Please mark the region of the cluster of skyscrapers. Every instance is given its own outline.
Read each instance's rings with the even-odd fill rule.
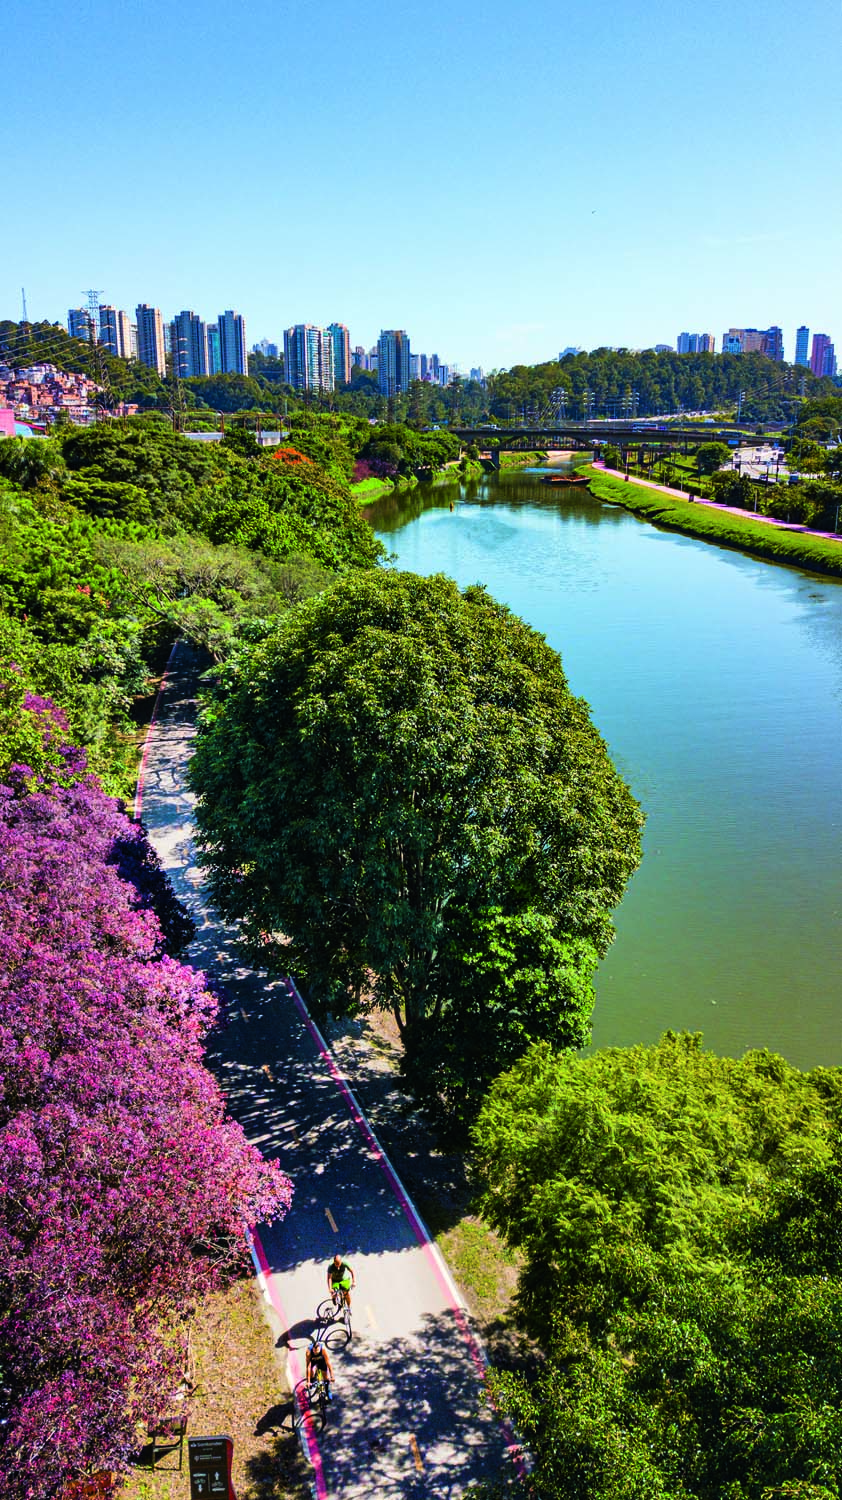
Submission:
[[[163,376],[167,373],[167,355],[171,356],[173,374],[183,377],[214,375],[220,373],[248,374],[245,322],[242,315],[230,309],[220,313],[215,323],[207,323],[192,311],[184,310],[165,324],[159,308],[144,304],[137,305],[134,324],[126,312],[107,304],[90,305],[86,308],[69,309],[67,327],[70,335],[88,341],[92,338],[111,353],[123,358],[134,358]]]
[[[780,327],[774,325],[766,329],[731,327],[722,335],[722,354],[740,354],[758,352],[779,363],[784,360],[783,334]],[[803,325],[797,329],[794,363],[811,370],[814,375],[835,377],[837,371],[834,346],[828,334],[814,333],[810,350],[810,329]],[[680,333],[675,347],[678,353],[695,352],[715,352],[715,340],[712,335]]]
[[[796,342],[795,363],[811,370],[814,375],[835,377],[837,373],[837,365],[834,345],[829,335],[822,333],[813,333],[812,348],[808,358],[808,347],[811,333],[808,327],[800,326],[796,334]]]
[[[353,368],[377,372],[379,391],[387,397],[407,392],[413,380],[446,386],[457,372],[455,367],[440,361],[438,355],[413,354],[407,331],[396,329],[382,330],[376,344],[368,351],[360,344],[351,351],[348,330],[344,324],[332,323],[326,328],[308,324],[295,325],[284,332],[285,378],[295,389],[329,391],[350,381]],[[277,351],[275,346],[264,340],[254,350],[268,354]],[[483,381],[483,370],[477,367],[470,371],[470,379]]]
[[[89,342],[91,337],[114,355],[135,359],[165,376],[169,356],[174,376],[210,376],[220,373],[249,373],[244,318],[232,309],[219,314],[215,323],[207,323],[193,311],[183,310],[165,324],[159,309],[146,304],[137,305],[134,324],[125,311],[95,301],[96,293],[90,293],[88,307],[68,310],[68,333]],[[377,372],[379,392],[388,397],[407,392],[413,380],[447,386],[457,369],[439,360],[438,355],[413,354],[406,330],[382,330],[376,345],[367,351],[360,344],[351,349],[348,328],[339,322],[324,327],[299,323],[284,331],[283,348],[286,382],[297,390],[328,392],[351,381],[353,367]],[[730,327],[722,336],[722,354],[760,353],[779,363],[785,358],[782,329],[774,325],[766,329]],[[836,377],[837,367],[834,344],[826,333],[814,333],[810,349],[810,329],[803,325],[796,331],[795,364],[811,370],[814,375]],[[675,349],[678,353],[716,352],[714,334],[682,332],[677,337]],[[253,352],[279,357],[279,346],[263,339]],[[479,367],[470,371],[470,379],[482,381],[484,372]],[[568,346],[558,357],[582,352],[578,347]],[[672,345],[656,344],[656,352],[672,352]]]

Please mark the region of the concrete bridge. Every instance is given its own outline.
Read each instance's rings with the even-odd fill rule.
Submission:
[[[462,441],[489,450],[497,466],[500,451],[524,451],[554,449],[597,449],[599,445],[610,442],[623,450],[647,445],[668,448],[712,441],[733,442],[745,439],[745,434],[732,427],[705,426],[683,427],[676,424],[632,423],[609,421],[574,422],[570,421],[528,427],[454,426],[448,429]]]

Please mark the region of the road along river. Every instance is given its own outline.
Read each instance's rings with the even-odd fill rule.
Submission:
[[[425,486],[371,507],[367,516],[401,568],[424,574],[445,572],[463,586],[480,581],[559,649],[572,689],[591,704],[593,718],[647,815],[643,861],[616,916],[617,939],[598,972],[593,1042],[598,1046],[654,1041],[666,1028],[700,1030],[714,1050],[739,1056],[748,1047],[770,1047],[801,1067],[842,1064],[842,870],[842,585],[657,529],[579,489],[554,489],[534,473],[504,472],[468,486]]]

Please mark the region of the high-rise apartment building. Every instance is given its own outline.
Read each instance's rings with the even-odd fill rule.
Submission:
[[[219,332],[221,367],[223,373],[248,374],[248,365],[245,326],[244,318],[233,310],[228,310],[218,316],[217,324]]]
[[[300,390],[333,390],[335,381],[334,368],[334,342],[331,332],[314,325],[294,325],[284,332],[284,344],[285,376],[287,383]]]
[[[378,342],[378,381],[380,393],[388,397],[408,391],[411,379],[411,353],[409,337],[404,330],[382,330]]]
[[[160,310],[147,304],[141,304],[136,307],[138,356],[139,362],[155,370],[162,378],[166,372],[164,328]]]
[[[173,374],[183,377],[206,376],[208,371],[207,327],[203,320],[193,311],[183,310],[172,321],[170,328]]]
[[[208,324],[206,330],[207,360],[207,372],[209,376],[215,375],[222,372],[219,328],[217,324]]]
[[[781,328],[774,325],[764,331],[756,328],[732,328],[722,335],[722,354],[733,354],[758,352],[776,361],[783,360],[783,344]]]
[[[810,368],[815,376],[834,376],[836,372],[836,365],[834,345],[828,335],[821,333],[813,334]]]
[[[755,328],[732,328],[723,334],[722,345],[722,353],[740,353],[763,352],[764,332]]]
[[[351,376],[351,357],[349,333],[345,325],[338,323],[331,323],[328,327],[327,332],[330,336],[333,344],[334,376],[335,384],[348,384]]]
[[[682,332],[678,335],[676,343],[676,350],[679,354],[684,353],[714,352],[715,346],[715,337],[711,334]]]
[[[354,347],[353,354],[353,364],[363,369],[366,369],[366,358],[364,346],[359,345]]]
[[[73,308],[68,311],[67,327],[69,336],[81,339],[88,343],[91,335],[91,323],[90,314],[87,308]]]
[[[263,338],[252,346],[252,352],[265,357],[279,358],[279,348],[278,344]]]
[[[795,357],[795,364],[809,369],[810,363],[808,351],[810,330],[807,326],[801,325],[796,332]]]
[[[131,324],[127,313],[107,304],[99,304],[99,339],[102,344],[111,354],[126,359],[132,358]]]

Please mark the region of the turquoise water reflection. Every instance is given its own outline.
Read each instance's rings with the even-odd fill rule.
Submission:
[[[421,573],[444,571],[463,585],[479,581],[542,632],[561,654],[573,690],[585,697],[617,763],[647,812],[644,860],[616,917],[617,940],[599,971],[593,1041],[600,1046],[652,1040],[668,1027],[703,1031],[708,1044],[726,1053],[767,1045],[802,1066],[842,1062],[842,884],[838,862],[842,816],[842,586],[655,529],[581,491],[549,489],[535,476],[505,474],[468,488],[428,488],[371,509],[370,518],[400,567]]]

